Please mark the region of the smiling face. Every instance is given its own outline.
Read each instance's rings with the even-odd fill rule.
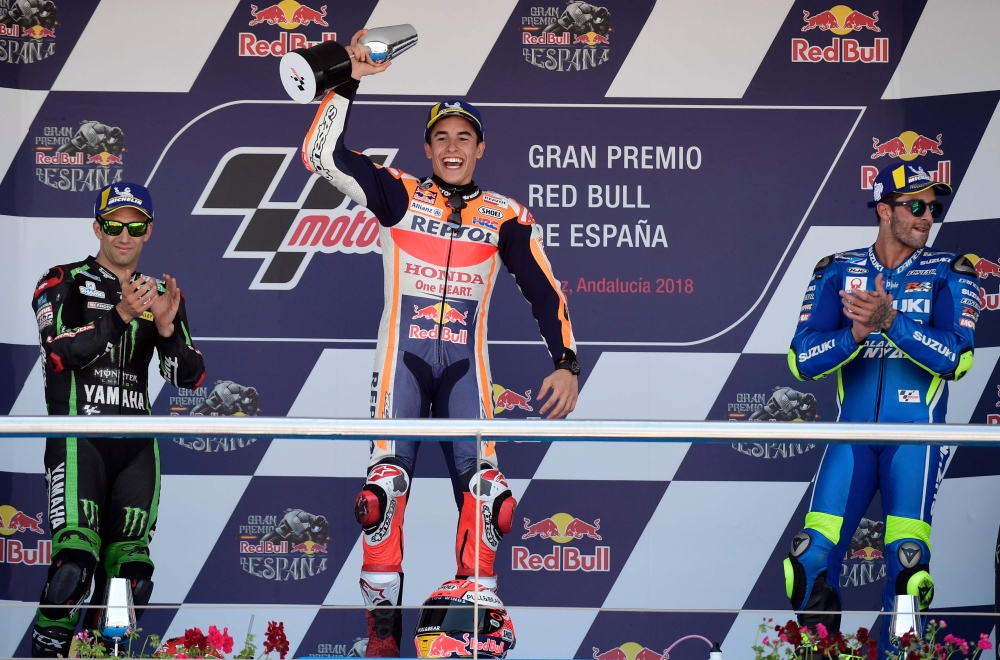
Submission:
[[[131,236],[125,226],[117,236],[109,235],[103,231],[101,223],[95,220],[93,225],[95,234],[100,242],[100,254],[106,261],[117,269],[123,269],[127,268],[134,271],[144,244],[150,237],[152,230],[152,221],[148,226],[144,235],[136,237]],[[139,209],[124,207],[106,214],[101,217],[125,224],[132,222],[144,222],[149,220]]]
[[[928,208],[920,217],[914,216],[912,212],[908,207],[879,205],[879,214],[881,219],[880,234],[887,229],[893,241],[915,250],[924,247],[928,241],[930,229],[934,221]],[[914,200],[922,200],[928,203],[936,201],[936,196],[933,186],[918,193],[901,195],[897,201],[908,203]]]
[[[432,169],[435,175],[452,185],[463,185],[471,182],[477,159],[483,156],[486,142],[479,141],[477,134],[471,122],[459,116],[449,116],[438,120],[431,129],[429,143],[425,143],[425,153],[432,162]]]

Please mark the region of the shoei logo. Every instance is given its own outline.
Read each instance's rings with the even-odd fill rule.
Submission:
[[[246,523],[239,526],[238,544],[242,569],[255,577],[274,581],[304,580],[327,570],[327,551],[329,525],[325,516],[308,513],[301,509],[287,509],[280,519],[275,515],[247,515]]]
[[[295,147],[233,149],[222,157],[192,211],[193,215],[235,215],[244,216],[223,257],[261,259],[262,263],[248,289],[291,289],[296,287],[315,253],[342,253],[352,255],[382,252],[378,238],[379,226],[378,219],[364,207],[358,206],[318,175],[310,176],[295,202],[275,202],[271,197],[289,165],[296,161],[299,151]],[[363,152],[379,165],[389,166],[398,149],[369,149]],[[247,186],[246,180],[269,182],[263,188]]]
[[[596,546],[592,555],[583,554],[580,549],[572,546],[560,547],[575,540],[589,539],[599,541],[603,540],[600,531],[600,519],[589,522],[561,511],[550,517],[533,523],[529,518],[524,518],[524,531],[522,540],[535,538],[560,544],[551,546],[551,550],[545,555],[532,553],[527,547],[517,546],[512,547],[512,570],[605,572],[610,570],[610,546]]]

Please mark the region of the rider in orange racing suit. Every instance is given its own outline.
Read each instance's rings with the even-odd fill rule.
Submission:
[[[434,176],[420,179],[390,167],[385,168],[343,146],[344,132],[360,76],[385,70],[366,61],[364,49],[355,47],[362,31],[352,40],[353,78],[323,99],[303,146],[303,162],[360,205],[367,207],[379,220],[379,238],[383,257],[385,299],[371,384],[370,407],[372,418],[491,418],[494,406],[487,348],[487,313],[501,263],[506,266],[529,303],[557,369],[542,384],[538,399],[553,391],[540,413],[559,418],[572,410],[576,402],[579,366],[565,299],[544,252],[542,231],[528,210],[509,197],[480,189],[472,180],[472,172],[485,147],[481,115],[473,106],[460,101],[448,101],[432,106],[425,131],[425,152],[432,161]],[[368,656],[398,656],[401,633],[401,611],[384,607],[402,604],[403,517],[418,445],[415,441],[378,440],[372,443],[367,481],[355,504],[355,514],[364,531],[361,589],[368,609]],[[493,443],[484,443],[478,452],[474,442],[458,442],[445,450],[452,460],[459,519],[456,542],[457,578],[475,574],[476,530],[479,525],[479,576],[495,590],[494,558],[501,537],[509,531],[516,502],[499,468]],[[480,507],[473,493],[480,482]]]

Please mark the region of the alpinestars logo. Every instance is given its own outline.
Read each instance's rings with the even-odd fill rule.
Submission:
[[[379,222],[369,210],[356,204],[318,175],[311,175],[295,202],[272,201],[272,196],[290,164],[298,161],[299,149],[292,147],[241,147],[231,151],[222,157],[192,211],[193,215],[240,215],[243,219],[223,256],[227,258],[254,258],[264,260],[248,288],[288,290],[296,287],[315,253],[381,253],[378,238]],[[389,167],[398,149],[365,149],[364,154],[380,165]]]

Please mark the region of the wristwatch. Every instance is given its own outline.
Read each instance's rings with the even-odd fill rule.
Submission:
[[[555,364],[555,369],[558,370],[562,369],[570,371],[571,374],[578,376],[581,371],[581,365],[575,360],[565,359]]]

